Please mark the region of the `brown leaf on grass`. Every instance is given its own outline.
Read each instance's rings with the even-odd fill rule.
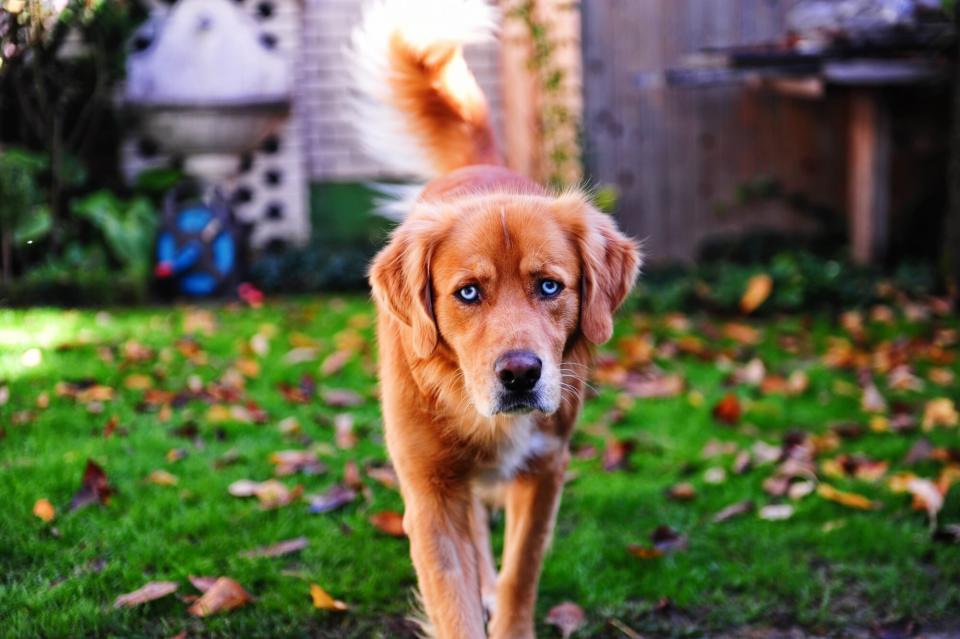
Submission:
[[[319,354],[318,349],[311,346],[301,346],[299,347],[295,347],[284,355],[283,360],[284,364],[293,365],[300,364],[316,360]]]
[[[218,578],[210,576],[197,576],[189,575],[188,579],[194,587],[202,593],[206,593],[216,582]]]
[[[348,450],[353,448],[357,442],[356,436],[354,433],[354,419],[352,415],[348,413],[339,413],[334,417],[335,440],[337,447],[343,450]]]
[[[879,504],[862,495],[856,493],[841,491],[830,485],[825,483],[820,483],[817,488],[817,494],[826,499],[850,508],[865,510],[872,510],[880,506]]]
[[[730,425],[734,425],[739,422],[742,412],[740,401],[735,394],[729,393],[722,398],[713,408],[712,413],[714,419],[722,423]]]
[[[912,446],[904,457],[903,464],[910,466],[926,461],[932,458],[934,454],[935,448],[931,442],[925,438],[919,438]]]
[[[675,374],[666,375],[659,373],[648,375],[638,375],[631,373],[627,377],[622,387],[629,396],[637,399],[664,398],[674,397],[682,393],[685,387],[685,382],[682,376]]]
[[[124,386],[130,390],[147,390],[153,386],[153,380],[149,375],[139,374],[131,374],[124,379]]]
[[[358,466],[354,460],[349,460],[344,464],[343,479],[343,483],[348,487],[354,490],[361,491],[365,488],[361,476]]]
[[[117,597],[113,604],[113,608],[128,607],[133,607],[165,597],[175,592],[179,586],[178,582],[149,582],[142,587],[134,591]]]
[[[924,408],[922,423],[922,427],[924,431],[930,431],[937,427],[954,427],[958,425],[958,413],[953,401],[947,398],[937,398],[927,402]]]
[[[256,482],[248,480],[239,480],[232,483],[228,489],[230,494],[236,497],[248,497],[255,496],[259,500],[261,507],[268,510],[288,505],[302,495],[303,487],[299,484],[291,490],[279,481],[271,479],[263,482]]]
[[[821,470],[824,475],[835,478],[852,477],[874,483],[885,475],[889,467],[887,462],[870,459],[858,454],[853,455],[843,454],[835,458],[821,461]]]
[[[635,544],[629,544],[627,547],[627,551],[634,556],[644,560],[660,558],[664,556],[663,552],[655,548],[647,547]]]
[[[345,389],[329,389],[322,392],[322,399],[325,404],[331,407],[338,408],[342,408],[355,407],[363,404],[364,400],[358,393]]]
[[[334,511],[354,501],[357,496],[357,492],[349,487],[337,484],[330,487],[324,494],[310,498],[310,513],[320,514]]]
[[[793,516],[795,510],[794,506],[787,504],[773,504],[762,507],[758,513],[759,518],[768,521],[780,521],[788,519]]]
[[[636,444],[631,440],[622,440],[613,438],[607,441],[603,454],[603,467],[605,471],[626,470],[629,465],[629,456]]]
[[[585,624],[586,619],[583,609],[575,603],[567,601],[560,604],[550,609],[545,619],[545,623],[556,627],[560,632],[563,639],[568,639]]]
[[[753,511],[755,507],[754,501],[748,500],[744,500],[730,505],[715,514],[711,521],[714,523],[721,523]]]
[[[36,501],[33,507],[32,512],[35,516],[47,523],[51,522],[56,517],[56,510],[49,500],[45,498],[41,498]]]
[[[197,617],[204,617],[238,608],[252,602],[253,598],[235,581],[226,577],[220,577],[204,592],[203,596],[187,609],[190,615]]]
[[[151,472],[146,479],[147,482],[162,486],[175,486],[178,482],[178,478],[174,475],[165,470],[158,469]]]
[[[325,358],[320,367],[321,373],[327,377],[334,375],[343,369],[350,360],[353,355],[351,351],[341,349],[332,353]]]
[[[318,585],[314,583],[310,583],[310,592],[314,608],[319,609],[328,610],[343,611],[348,610],[349,606],[342,601],[336,600]]]
[[[89,458],[83,475],[81,489],[73,496],[68,510],[72,512],[95,503],[107,505],[113,492],[108,482],[107,477],[102,467]]]
[[[861,407],[865,412],[872,413],[885,413],[888,407],[887,402],[877,387],[873,382],[869,382],[863,389],[861,401]]]
[[[325,465],[319,462],[315,452],[311,451],[289,450],[272,452],[269,457],[269,461],[275,465],[275,474],[278,476],[286,476],[301,472],[308,475],[317,475],[325,473],[327,469]]]
[[[393,466],[389,464],[379,466],[371,466],[367,467],[366,472],[367,476],[389,489],[397,489],[399,485],[399,480]]]
[[[666,525],[660,525],[655,529],[651,535],[651,540],[655,549],[665,554],[675,552],[687,550],[688,544],[688,536]]]
[[[261,547],[248,551],[244,552],[242,556],[249,558],[268,557],[276,557],[294,553],[299,551],[307,547],[309,543],[307,537],[299,537],[267,546]]]
[[[920,478],[913,478],[908,481],[906,485],[906,490],[913,496],[913,508],[916,510],[922,510],[926,511],[930,524],[931,528],[936,527],[937,517],[944,504],[944,496],[935,484],[931,480]]]
[[[667,491],[667,496],[674,501],[691,501],[695,499],[697,495],[695,488],[690,482],[684,482],[670,487]]]
[[[405,533],[403,526],[403,515],[393,511],[385,511],[373,514],[370,518],[370,523],[383,532],[394,537],[404,537]]]
[[[773,288],[773,279],[767,273],[761,273],[751,277],[741,298],[740,303],[740,308],[743,313],[750,314],[765,302],[772,292]]]
[[[928,377],[931,382],[940,386],[949,387],[955,383],[955,375],[951,369],[940,367],[933,367],[928,372]]]
[[[731,322],[723,325],[723,334],[726,338],[744,345],[757,345],[761,340],[761,333],[754,327],[744,323],[738,322]]]

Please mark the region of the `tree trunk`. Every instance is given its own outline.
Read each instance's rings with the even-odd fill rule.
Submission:
[[[943,270],[949,293],[955,306],[960,310],[960,44],[958,44],[954,73],[953,100],[950,145],[950,157],[948,169],[948,202],[944,230],[944,243],[942,249]],[[954,16],[955,22],[960,30],[960,7],[956,7]]]

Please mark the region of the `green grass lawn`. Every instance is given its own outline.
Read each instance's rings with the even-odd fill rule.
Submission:
[[[237,479],[263,481],[275,476],[270,454],[282,450],[314,450],[327,471],[278,478],[289,488],[299,484],[310,497],[343,480],[344,466],[353,460],[361,470],[386,460],[375,387],[372,308],[364,298],[275,300],[263,308],[158,309],[69,312],[42,310],[0,312],[0,635],[13,637],[168,636],[371,637],[411,637],[405,621],[415,580],[405,540],[388,537],[368,522],[373,513],[403,510],[398,493],[361,473],[368,495],[330,514],[311,514],[304,498],[270,511],[227,492]],[[749,322],[760,340],[755,345],[731,339],[721,318],[621,315],[615,340],[603,353],[606,363],[573,442],[576,453],[540,588],[539,616],[568,599],[583,607],[588,622],[576,637],[626,637],[610,620],[649,636],[709,636],[756,627],[797,627],[838,636],[895,622],[960,630],[960,544],[949,541],[948,526],[960,522],[960,488],[947,492],[934,534],[925,512],[912,509],[910,495],[892,491],[889,477],[902,470],[936,481],[960,448],[957,427],[920,428],[926,402],[937,397],[960,401],[960,392],[942,368],[958,373],[955,318],[904,319],[898,311],[891,323],[866,319],[859,337],[829,316],[787,316]],[[733,470],[738,451],[763,452],[758,441],[780,448],[788,432],[822,435],[814,465],[819,480],[877,502],[872,510],[853,509],[814,493],[795,499],[771,496],[763,487],[779,466],[758,458],[740,475]],[[230,576],[256,598],[252,605],[203,619],[192,618],[180,596],[198,593],[187,580],[189,575]],[[685,388],[674,396],[642,399],[608,381],[632,370],[649,372],[648,353],[659,370],[680,376]],[[861,406],[863,374],[823,359],[842,355],[836,336],[856,346],[886,403],[873,419]],[[104,468],[114,493],[107,505],[68,510],[89,458]],[[157,579],[180,582],[177,594],[131,609],[113,609],[114,598]],[[756,510],[722,523],[711,522],[717,511],[742,500],[794,506],[792,517],[777,521],[762,519]],[[629,545],[650,547],[653,530],[665,524],[687,537],[687,548],[645,559],[628,552]],[[887,465],[873,481],[857,478],[829,461],[858,453]],[[301,552],[279,557],[246,558],[243,551],[302,536],[310,542]],[[922,389],[891,389],[887,359],[906,360]],[[308,589],[313,582],[351,606],[345,613],[313,609]],[[627,467],[604,471],[604,451],[613,441],[633,443]],[[738,397],[743,416],[729,425],[715,418],[711,409],[729,392]],[[352,415],[358,443],[351,448],[338,445],[333,423],[341,412]],[[765,364],[766,390],[733,375],[754,357]],[[327,406],[322,396],[333,388],[358,392],[363,404],[348,408]],[[904,456],[922,438],[936,450],[932,458],[907,466]],[[810,381],[787,393],[770,387],[798,370]],[[326,376],[320,366],[337,349],[350,356],[344,367]],[[70,396],[93,383],[114,389],[110,399]],[[31,512],[42,497],[54,504],[57,517],[47,524]],[[307,373],[317,382],[303,384],[310,401],[298,403],[280,385],[298,386]],[[693,485],[694,499],[672,499],[666,491],[684,481]],[[242,378],[245,387],[231,396],[213,383]],[[156,469],[176,476],[176,486],[147,481]],[[152,388],[181,394],[174,402],[143,388],[148,380]],[[718,456],[703,455],[709,442],[729,443]],[[540,637],[560,637],[558,630],[542,625]],[[267,414],[260,424],[248,419],[257,407]],[[503,520],[493,522],[499,547]],[[115,416],[114,432],[106,438],[105,425]]]

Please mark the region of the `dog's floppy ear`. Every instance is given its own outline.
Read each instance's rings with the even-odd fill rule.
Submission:
[[[427,358],[437,346],[438,333],[433,311],[431,283],[429,272],[430,261],[433,245],[432,234],[417,228],[408,222],[397,228],[387,246],[375,256],[369,272],[369,279],[375,301],[381,312],[387,312],[410,329],[411,346],[415,355],[420,358]]]
[[[581,262],[580,329],[587,340],[598,345],[610,340],[613,330],[613,315],[626,298],[634,284],[642,259],[637,243],[619,231],[611,217],[598,211],[590,205],[582,193],[575,192],[562,195],[555,201],[556,211],[577,244]]]

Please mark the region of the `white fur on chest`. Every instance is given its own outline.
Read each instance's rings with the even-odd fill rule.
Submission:
[[[500,445],[495,459],[480,468],[477,477],[479,481],[486,483],[508,480],[524,469],[530,460],[555,451],[560,445],[560,441],[556,436],[545,433],[538,428],[535,420],[531,415],[519,418],[509,431],[509,435]]]

